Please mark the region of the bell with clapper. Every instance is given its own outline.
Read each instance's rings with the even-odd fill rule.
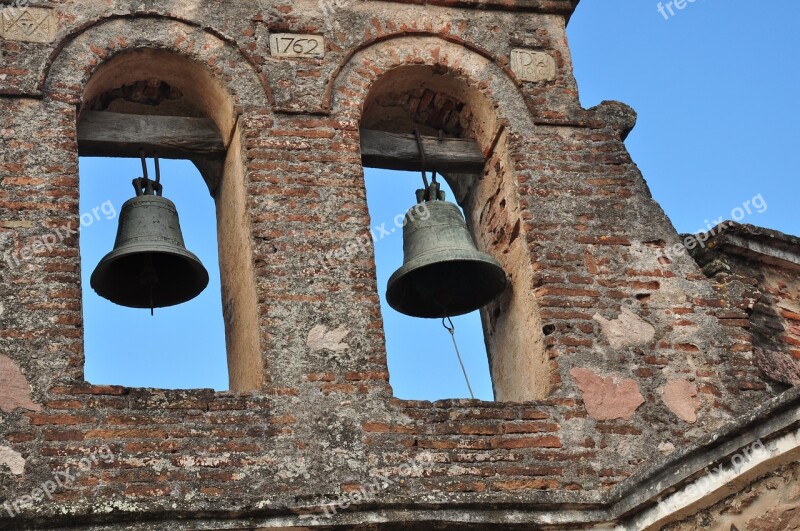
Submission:
[[[91,287],[101,296],[118,305],[134,308],[150,308],[152,314],[154,308],[173,306],[193,299],[205,289],[209,280],[208,273],[198,258],[185,247],[176,208],[173,202],[162,196],[158,158],[155,156],[156,180],[149,180],[147,173],[146,160],[142,152],[143,177],[132,180],[136,195],[121,207],[119,224],[114,249],[100,261],[91,276]]]
[[[404,229],[404,264],[390,277],[386,296],[388,304],[399,312],[413,317],[432,318],[452,317],[472,312],[491,302],[503,292],[506,286],[506,275],[500,263],[489,255],[477,250],[459,208],[453,203],[447,201],[434,172],[429,185],[426,173],[424,149],[417,131],[417,138],[422,157],[424,189],[416,191],[418,204],[407,213]],[[421,210],[427,212],[428,216],[419,216]]]

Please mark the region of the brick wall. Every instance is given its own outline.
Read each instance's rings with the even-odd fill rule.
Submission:
[[[0,500],[18,500],[61,471],[107,447],[113,459],[96,461],[49,500],[24,509],[15,519],[0,510],[0,524],[12,529],[24,522],[78,525],[105,520],[125,530],[124,521],[189,517],[210,522],[270,516],[287,525],[331,522],[296,516],[358,490],[378,475],[403,478],[336,515],[342,523],[374,509],[454,507],[530,509],[548,503],[587,504],[652,460],[658,440],[685,446],[771,396],[752,361],[746,289],[719,292],[689,256],[667,253],[679,240],[622,144],[636,116],[622,104],[608,103],[587,111],[580,107],[564,32],[571,1],[505,2],[508,11],[491,2],[448,3],[352,2],[325,15],[312,3],[273,2],[197,3],[184,0],[142,12],[135,1],[107,3],[53,2],[57,31],[52,43],[27,43],[0,39],[0,239],[4,251],[22,249],[57,226],[78,222],[76,123],[86,90],[101,66],[125,59],[135,49],[158,49],[203,67],[230,99],[230,112],[207,108],[220,127],[241,138],[242,213],[237,254],[252,271],[253,309],[229,314],[253,317],[254,338],[241,346],[263,370],[262,384],[249,392],[171,391],[94,386],[84,383],[78,240],[71,236],[18,265],[0,264],[0,378],[10,391],[0,396]],[[513,327],[493,328],[498,319],[491,308],[483,318],[488,330],[504,335],[490,346],[492,359],[514,359],[528,340],[540,342],[534,386],[523,377],[510,388],[529,385],[537,399],[522,403],[465,401],[407,402],[391,397],[373,256],[364,251],[332,265],[319,259],[364,234],[369,224],[360,155],[359,126],[382,124],[373,100],[412,123],[476,139],[492,164],[461,196],[480,246],[500,256],[519,227],[513,254],[502,257],[513,273],[511,293],[521,293]],[[326,59],[279,60],[268,52],[270,32],[318,33],[327,37]],[[556,60],[557,74],[553,81],[521,82],[508,65],[514,47],[544,50]],[[430,91],[395,100],[385,98],[383,77],[412,72]],[[493,187],[504,190],[507,205],[481,217]],[[402,467],[424,456],[432,461],[421,474],[402,476]],[[237,287],[230,289],[232,305],[242,300]],[[471,4],[490,4],[493,9],[476,11]],[[520,328],[523,340],[506,340]]]
[[[772,230],[727,221],[702,237],[708,238],[708,242],[692,251],[703,271],[715,284],[721,293],[742,293],[748,298],[748,312],[740,311],[738,317],[749,318],[749,330],[752,334],[755,354],[755,363],[768,385],[777,393],[800,382],[800,284],[797,273],[800,268],[797,257],[798,238]]]

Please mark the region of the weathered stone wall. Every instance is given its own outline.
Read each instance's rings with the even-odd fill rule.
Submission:
[[[744,531],[782,531],[800,528],[800,464],[794,463],[783,467],[761,478],[732,495],[696,515],[665,527],[665,531],[692,531],[698,529],[706,529],[712,531],[729,531],[734,528]]]
[[[719,293],[688,255],[667,252],[679,239],[622,144],[636,117],[626,106],[611,102],[586,111],[580,107],[564,28],[575,3],[564,0],[429,2],[202,2],[62,1],[32,11],[52,23],[25,43],[8,31],[0,46],[0,243],[21,260],[0,263],[0,405],[0,499],[14,502],[40,488],[57,470],[75,470],[84,457],[90,465],[46,500],[25,505],[17,517],[0,510],[0,526],[13,529],[46,521],[57,527],[95,522],[155,521],[140,527],[156,529],[167,519],[192,518],[192,528],[221,528],[225,521],[259,521],[278,526],[410,520],[407,510],[428,511],[433,521],[466,520],[448,509],[469,508],[473,525],[525,523],[528,511],[560,503],[593,505],[605,491],[649,463],[663,440],[662,453],[689,444],[774,395],[754,367],[746,290]],[[141,48],[174,53],[206,68],[230,97],[232,112],[207,113],[242,143],[241,173],[244,198],[241,230],[249,231],[236,246],[251,255],[263,384],[253,392],[170,391],[97,386],[84,383],[78,240],[73,234],[49,248],[32,243],[78,218],[77,124],[87,87],[98,68]],[[530,317],[513,325],[538,340],[534,394],[545,398],[519,403],[466,401],[408,402],[391,397],[373,257],[364,251],[332,264],[319,259],[364,235],[369,225],[358,138],[368,100],[381,91],[381,77],[416,66],[427,66],[434,92],[401,101],[375,99],[423,126],[475,138],[493,165],[484,182],[501,187],[514,204],[484,227],[478,211],[488,190],[478,180],[461,198],[482,248],[497,255],[509,247],[500,227],[520,228],[511,288]],[[270,35],[277,32],[323,35],[326,57],[281,58],[271,55]],[[357,501],[329,521],[316,508],[369,485],[378,475],[393,479],[376,495]],[[547,54],[556,69],[533,81],[512,63],[516,48]],[[496,341],[490,356],[513,360],[521,340]],[[432,463],[406,477],[407,465],[429,457]],[[458,113],[422,112],[420,100]]]
[[[755,354],[755,362],[770,386],[782,391],[789,386],[800,385],[800,256],[797,251],[800,247],[800,239],[773,230],[730,222],[726,222],[702,237],[708,239],[705,245],[696,247],[692,252],[705,274],[715,282],[721,292],[740,291],[742,285],[748,285],[747,291],[756,295],[749,318]]]

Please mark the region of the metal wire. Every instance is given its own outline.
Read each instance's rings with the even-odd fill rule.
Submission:
[[[450,317],[442,318],[442,323],[445,329],[446,329],[450,332],[456,354],[464,376],[471,398],[474,399],[475,397],[464,365],[460,353],[456,340],[455,335],[455,327]],[[449,321],[450,326],[446,325]]]

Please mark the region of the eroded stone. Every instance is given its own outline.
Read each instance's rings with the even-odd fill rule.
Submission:
[[[350,347],[341,341],[351,332],[343,326],[329,331],[325,325],[318,324],[314,326],[308,334],[307,343],[308,347],[313,351],[327,350],[337,352],[346,350]]]
[[[557,75],[557,65],[555,59],[547,53],[539,51],[524,49],[514,49],[511,53],[511,67],[514,73],[523,81],[539,82],[544,81],[552,81]]]
[[[781,352],[764,349],[757,347],[754,350],[754,358],[756,366],[768,377],[773,380],[785,384],[795,386],[800,384],[800,368],[791,356]]]
[[[790,507],[782,505],[763,515],[747,522],[747,529],[762,531],[782,531],[787,530],[800,529],[800,507]]]
[[[9,40],[39,43],[48,43],[54,40],[57,30],[57,20],[52,9],[35,7],[19,7],[9,6],[0,10],[0,37]]]
[[[655,328],[649,323],[627,308],[622,308],[621,312],[617,319],[611,320],[606,319],[598,313],[593,316],[593,319],[600,324],[603,334],[613,348],[619,348],[646,344],[652,340],[655,334]]]
[[[676,448],[675,447],[673,443],[669,442],[660,442],[657,448],[662,454],[667,455],[668,455],[674,452]]]
[[[0,466],[5,465],[11,470],[12,474],[20,476],[24,474],[25,460],[22,455],[11,448],[4,446],[0,446]]]
[[[640,392],[638,384],[632,379],[621,378],[614,376],[603,377],[586,368],[573,368],[570,373],[577,383],[583,394],[584,404],[589,415],[598,420],[629,419],[637,409],[644,403],[644,399]]]
[[[33,402],[30,397],[31,392],[30,387],[26,378],[19,368],[11,359],[4,355],[0,355],[0,411],[9,412],[19,408],[35,411],[41,411],[41,406]]]
[[[691,382],[682,379],[680,380],[669,380],[661,392],[663,401],[668,408],[681,419],[688,423],[694,423],[698,420],[696,413],[701,404],[697,389]]]

